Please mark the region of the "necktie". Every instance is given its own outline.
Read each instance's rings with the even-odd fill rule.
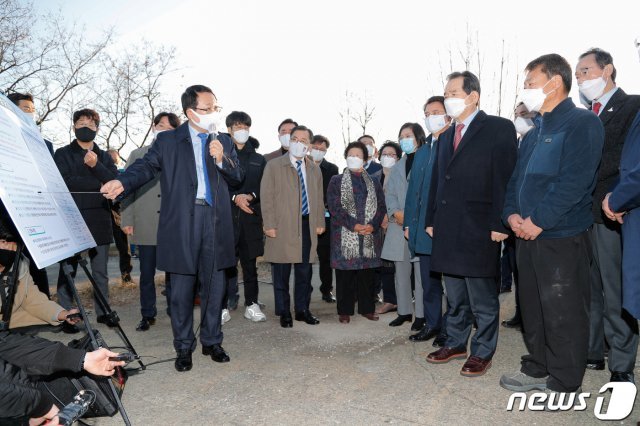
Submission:
[[[198,136],[202,142],[202,165],[204,177],[205,187],[205,199],[210,206],[213,206],[213,199],[211,191],[210,184],[208,176],[206,158],[207,160],[207,152],[206,148],[207,144],[208,134],[204,133],[199,133]]]
[[[603,105],[599,102],[595,102],[592,106],[592,110],[597,114],[595,115],[599,115],[600,110],[602,106]]]
[[[454,152],[456,151],[459,145],[462,138],[462,131],[465,125],[461,123],[456,125],[454,140]]]
[[[302,215],[309,215],[309,210],[307,194],[306,187],[305,185],[301,167],[302,163],[302,160],[296,160],[296,168],[299,178],[301,188],[302,198],[302,207],[301,211]]]

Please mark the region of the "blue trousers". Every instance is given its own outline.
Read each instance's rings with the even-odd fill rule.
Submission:
[[[303,312],[309,309],[311,289],[312,266],[309,262],[311,245],[309,224],[308,217],[302,219],[302,262],[294,264],[294,277],[295,281],[294,294],[294,306],[295,312]],[[290,305],[289,280],[291,270],[291,264],[276,263],[272,263],[272,276],[274,292],[275,306],[275,314],[279,316],[291,314]]]
[[[201,303],[200,307],[201,317],[200,339],[203,346],[208,346],[221,343],[223,339],[223,334],[221,330],[221,313],[226,291],[226,283],[224,270],[217,270],[214,264],[215,258],[214,254],[215,250],[212,207],[208,206],[196,205],[194,213],[194,228],[193,235],[198,236],[192,249],[194,258],[198,259],[198,269],[197,274],[186,274],[170,273],[171,286],[170,297],[171,321],[174,340],[174,346],[176,350],[194,350],[196,346],[196,340],[193,330],[193,321],[194,299],[197,283],[201,282],[200,291]]]
[[[442,304],[443,286],[442,288],[441,274],[435,272],[431,272],[430,263],[431,255],[418,255],[420,263],[421,280],[423,289],[423,301],[426,324],[429,328],[440,329],[443,325]]]
[[[496,349],[498,337],[499,310],[498,291],[495,278],[478,278],[454,276],[445,274],[444,276],[449,308],[446,329],[448,337],[446,343],[446,347],[466,348],[475,318],[478,328],[471,339],[470,350],[470,355],[486,359],[491,359]]]

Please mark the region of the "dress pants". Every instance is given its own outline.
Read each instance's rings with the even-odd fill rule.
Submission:
[[[311,246],[310,231],[308,216],[302,216],[302,262],[294,264],[294,278],[295,282],[294,293],[294,308],[296,313],[300,313],[308,310],[310,301],[311,289],[312,266],[309,262]],[[291,264],[277,263],[272,263],[272,276],[274,292],[275,306],[275,314],[279,316],[291,314],[289,287],[289,279],[291,271]]]
[[[588,359],[597,360],[604,359],[604,342],[605,338],[609,345],[608,365],[611,372],[633,372],[635,365],[638,343],[638,322],[626,311],[622,309],[622,243],[619,225],[610,223],[602,224],[595,223],[590,233],[593,253],[593,260],[591,266],[591,290],[590,333]]]
[[[423,293],[423,298],[424,314],[427,326],[434,329],[440,329],[442,326],[442,302],[443,290],[441,278],[441,274],[436,273],[431,271],[430,263],[431,255],[419,255],[420,271]]]
[[[378,287],[375,283],[375,277],[378,276],[381,284],[383,295],[383,302],[397,305],[397,301],[395,289],[395,265],[391,262],[383,261],[383,266],[379,268],[375,268],[374,275],[374,295],[379,294]]]
[[[213,222],[213,206],[196,205],[194,213],[194,227],[193,234],[196,238],[192,250],[192,254],[197,261],[198,269],[196,274],[188,274],[170,273],[171,285],[170,297],[171,321],[174,340],[174,349],[179,350],[194,350],[196,346],[196,340],[193,330],[194,297],[198,280],[200,282],[201,314],[201,325],[200,338],[202,346],[209,346],[222,343],[223,335],[221,328],[221,313],[226,291],[225,271],[216,269],[215,260],[215,234]]]
[[[449,308],[449,312],[446,322],[446,330],[448,337],[445,346],[456,348],[466,348],[472,330],[474,318],[477,324],[477,329],[471,338],[470,355],[479,357],[486,360],[492,359],[496,349],[498,337],[499,309],[498,292],[495,283],[495,278],[477,277],[462,277],[445,274],[444,278]]]
[[[138,245],[140,273],[140,294],[141,316],[148,318],[155,318],[157,314],[156,301],[155,275],[156,271],[156,260],[157,246],[153,245]]]
[[[567,238],[537,239],[532,241],[516,240],[516,252],[521,302],[520,306],[523,323],[523,337],[529,353],[522,357],[522,372],[532,377],[540,378],[548,376],[546,388],[558,392],[573,392],[580,386],[585,372],[589,337],[590,264],[592,255],[588,231]]]
[[[337,310],[339,315],[354,315],[354,305],[357,299],[358,307],[358,313],[362,315],[374,313],[375,308],[373,279],[374,269],[368,267],[367,269],[349,270],[336,269],[336,288]]]
[[[413,315],[412,298],[413,300],[411,281],[411,274],[413,269],[415,281],[415,316],[418,318],[424,318],[423,291],[420,274],[420,266],[419,262],[412,262],[408,261],[398,261],[394,262],[395,266],[395,291],[396,291],[398,315]]]
[[[333,270],[330,264],[331,225],[330,218],[325,218],[325,232],[318,236],[317,248],[320,282],[321,280],[320,290],[321,294],[325,295],[333,291]]]
[[[109,294],[107,268],[109,248],[110,244],[105,244],[89,249],[88,253],[90,260],[90,271],[95,281],[98,288],[104,296],[107,302],[109,301]],[[57,285],[58,303],[64,308],[68,310],[76,303],[73,300],[72,294],[69,288],[69,284],[63,271],[62,264],[60,266]],[[98,301],[94,293],[94,307],[96,315],[100,316],[106,313]],[[73,268],[72,276],[75,280],[78,265],[76,258],[70,258],[64,261],[69,262]]]

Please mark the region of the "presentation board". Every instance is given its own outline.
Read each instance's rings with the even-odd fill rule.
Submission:
[[[83,218],[67,188],[39,131],[33,120],[24,113],[0,93],[0,197],[39,269],[43,268],[96,245],[94,240]]]

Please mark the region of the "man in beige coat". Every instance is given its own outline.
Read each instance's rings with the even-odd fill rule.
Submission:
[[[321,171],[314,163],[306,158],[313,135],[312,131],[304,126],[297,126],[292,129],[288,153],[267,163],[261,184],[262,213],[265,235],[267,236],[265,248],[265,260],[272,263],[272,274],[275,302],[275,314],[280,316],[281,327],[288,328],[293,326],[290,308],[289,279],[293,263],[295,280],[294,297],[295,319],[313,325],[320,322],[309,310],[311,290],[311,265],[316,259],[317,236],[325,231],[324,206]]]

